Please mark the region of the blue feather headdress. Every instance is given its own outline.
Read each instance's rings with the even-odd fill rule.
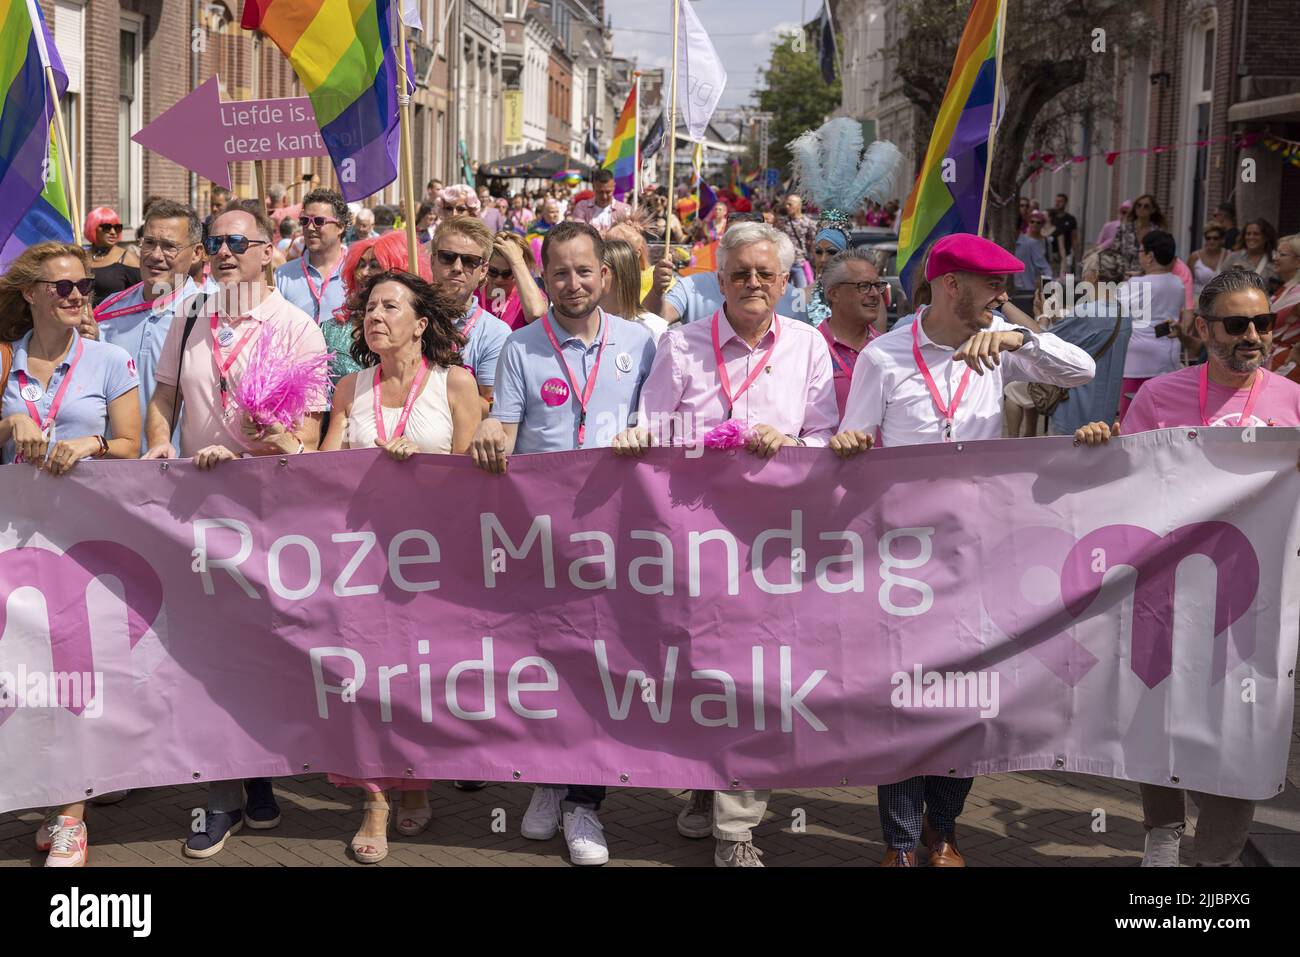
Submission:
[[[815,130],[806,132],[789,144],[793,159],[795,187],[821,210],[819,226],[840,229],[847,235],[851,227],[851,216],[868,200],[880,203],[891,197],[902,158],[897,148],[890,142],[876,140],[863,151],[864,139],[860,122],[846,117],[836,117]]]

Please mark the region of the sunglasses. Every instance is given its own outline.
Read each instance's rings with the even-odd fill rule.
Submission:
[[[455,205],[455,206],[443,204],[443,209],[455,215],[462,215],[470,213],[470,207],[467,205]]]
[[[99,228],[102,230],[118,232],[122,232],[123,228],[122,223],[102,223]]]
[[[1218,233],[1207,233],[1204,238],[1207,240],[1213,239],[1217,240],[1221,240],[1224,238],[1222,234]]]
[[[503,270],[499,270],[495,267],[489,265],[487,271],[489,276],[494,279],[507,279],[513,277],[513,271],[509,268]]]
[[[298,222],[301,227],[305,229],[309,226],[313,226],[319,229],[328,224],[341,225],[339,220],[323,216],[304,216],[298,217]]]
[[[756,277],[758,283],[762,286],[770,286],[777,280],[777,273],[753,268],[749,270],[739,270],[731,271],[728,275],[729,280],[736,284],[746,283],[752,275]]]
[[[243,255],[251,245],[269,245],[268,241],[254,240],[240,234],[232,234],[230,235],[210,235],[204,238],[203,244],[205,250],[209,256],[216,256],[224,243],[233,255]]]
[[[1249,325],[1253,325],[1258,334],[1266,334],[1272,331],[1277,318],[1275,313],[1266,313],[1254,316],[1225,316],[1221,317],[1201,315],[1208,322],[1218,322],[1223,324],[1225,332],[1232,336],[1240,336],[1245,334]]]
[[[37,282],[53,286],[56,294],[59,298],[65,299],[69,297],[74,289],[83,296],[88,296],[94,291],[94,278],[84,278],[77,280],[64,279],[56,280],[37,280]]]
[[[472,271],[481,267],[485,261],[485,257],[458,253],[437,249],[436,254],[439,262],[446,266],[452,266],[459,261],[463,263],[465,268]]]

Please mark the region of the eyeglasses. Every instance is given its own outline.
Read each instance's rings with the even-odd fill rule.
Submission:
[[[876,281],[867,281],[854,283],[848,282],[837,283],[835,287],[844,286],[850,286],[854,287],[859,295],[864,297],[870,293],[874,292],[879,295],[884,295],[889,288],[889,282],[882,280]]]
[[[440,263],[446,266],[454,266],[458,260],[462,262],[465,268],[472,271],[481,267],[485,261],[485,257],[459,253],[443,250],[437,250],[436,255]]]
[[[269,245],[268,241],[254,240],[240,234],[232,234],[230,235],[208,235],[203,242],[204,248],[209,256],[216,256],[224,244],[228,247],[231,253],[238,256],[244,254],[250,246],[259,245]]]
[[[146,237],[140,241],[139,246],[140,253],[145,257],[156,251],[161,251],[164,259],[169,261],[175,258],[182,247],[169,241],[160,242]]]
[[[728,273],[728,277],[731,282],[737,284],[747,283],[751,276],[756,277],[758,283],[764,287],[772,285],[777,280],[777,273],[770,271],[752,268],[748,270],[734,270]]]
[[[118,223],[106,223],[100,224],[99,229],[107,231],[121,232],[124,228],[120,222]]]
[[[1253,325],[1257,333],[1266,334],[1272,331],[1277,318],[1275,313],[1267,313],[1254,316],[1226,316],[1220,317],[1201,314],[1202,318],[1209,322],[1221,322],[1226,333],[1231,336],[1240,336],[1245,334],[1248,326]]]
[[[298,222],[301,227],[305,229],[309,226],[313,226],[318,229],[323,228],[326,224],[341,225],[340,221],[336,219],[322,216],[304,216],[298,217]]]
[[[57,296],[62,299],[68,298],[74,289],[83,296],[88,296],[94,291],[94,278],[84,278],[77,280],[64,279],[56,280],[37,280],[37,282],[53,286]]]
[[[503,270],[499,270],[495,267],[488,265],[487,272],[491,278],[501,280],[513,277],[513,271],[509,268]]]

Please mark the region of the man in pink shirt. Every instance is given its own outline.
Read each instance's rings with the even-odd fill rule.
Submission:
[[[1252,271],[1228,270],[1211,279],[1201,291],[1195,327],[1209,354],[1209,362],[1153,377],[1143,384],[1123,418],[1122,429],[1127,434],[1167,428],[1300,426],[1300,385],[1267,370],[1262,366],[1271,349],[1274,318],[1263,279]],[[1194,854],[1197,865],[1232,865],[1237,863],[1253,819],[1254,801],[1196,792],[1194,798],[1199,809]],[[1140,785],[1147,834],[1143,866],[1179,866],[1179,843],[1185,827],[1185,797],[1182,789],[1144,783]],[[1120,432],[1120,424],[1091,423],[1077,430],[1075,438],[1079,444],[1099,445]]]
[[[147,411],[147,459],[171,459],[179,454],[170,441],[179,392],[184,399],[180,425],[181,446],[200,469],[243,455],[279,455],[317,448],[321,414],[329,405],[323,392],[309,407],[311,411],[296,428],[258,441],[246,437],[245,418],[231,398],[259,336],[284,334],[302,356],[327,352],[318,324],[265,283],[265,270],[270,261],[272,226],[259,203],[229,204],[212,223],[204,242],[219,290],[204,300],[192,300],[179,310],[163,347],[155,377],[157,385]],[[254,829],[269,829],[279,824],[280,814],[269,778],[212,782],[201,829],[188,836],[184,852],[187,857],[204,858],[218,854],[229,836],[245,824]]]
[[[718,279],[725,301],[709,320],[673,327],[662,338],[640,396],[638,426],[615,438],[615,453],[635,456],[651,445],[695,445],[723,423],[734,420],[743,431],[746,450],[761,458],[772,458],[782,446],[826,446],[838,420],[831,360],[824,338],[808,324],[776,314],[774,307],[784,292],[794,260],[794,248],[787,235],[763,223],[741,223],[729,229],[720,242]],[[752,829],[762,821],[771,791],[715,792],[697,791],[678,817],[678,832],[692,838],[716,837],[715,865],[728,867],[763,866],[752,843]]]
[[[593,197],[579,201],[574,206],[570,214],[571,219],[591,225],[602,232],[612,226],[629,218],[632,210],[629,205],[614,198],[615,186],[615,178],[613,172],[607,169],[600,169],[593,176]]]
[[[873,251],[867,245],[845,249],[834,256],[826,266],[822,278],[825,299],[832,310],[830,316],[816,328],[826,340],[834,368],[834,383],[838,409],[842,416],[845,408],[857,359],[860,353],[883,330],[885,315],[884,307],[889,288],[888,282],[880,278]]]

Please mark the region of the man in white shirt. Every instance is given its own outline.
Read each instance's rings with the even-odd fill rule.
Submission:
[[[1022,262],[992,242],[969,234],[952,234],[933,244],[925,274],[932,287],[933,303],[919,311],[916,321],[877,338],[858,357],[840,428],[829,447],[846,459],[878,443],[893,446],[1001,438],[1004,383],[1013,380],[1041,381],[1068,387],[1086,383],[1094,376],[1094,362],[1086,352],[1050,334],[1013,326],[993,313],[1007,300],[1007,276],[1025,268]],[[955,824],[974,779],[929,774],[878,787],[880,814],[888,851],[881,866],[915,866],[917,843],[928,846],[930,866],[966,866],[956,843]]]

